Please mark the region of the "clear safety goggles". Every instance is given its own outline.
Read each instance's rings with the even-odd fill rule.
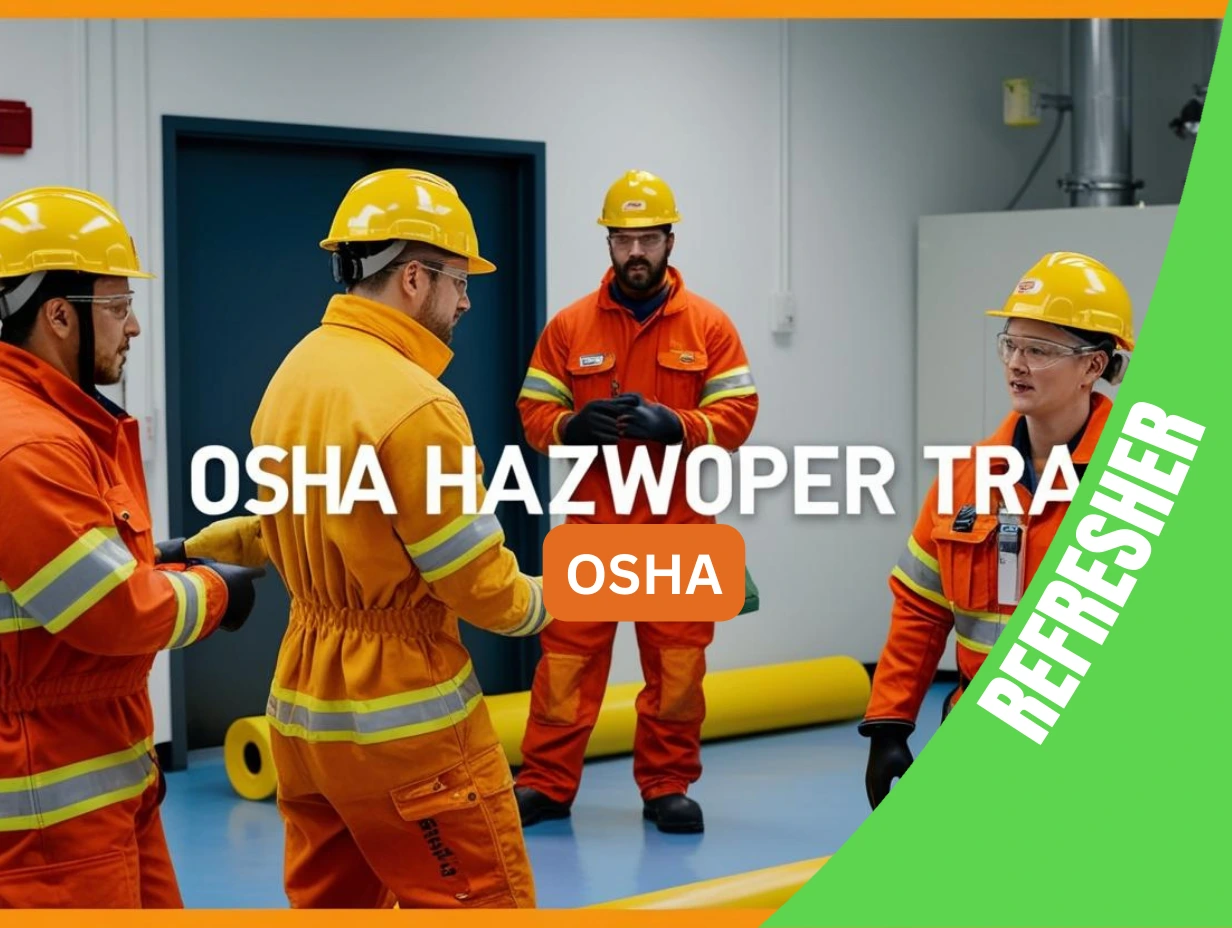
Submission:
[[[640,233],[617,232],[609,235],[608,240],[614,249],[623,252],[630,251],[635,244],[640,245],[643,252],[655,251],[664,246],[667,240],[667,234],[660,230],[646,233]]]
[[[428,270],[450,278],[454,280],[460,296],[465,296],[467,292],[469,276],[467,272],[451,267],[421,261],[420,263]]]
[[[127,322],[131,315],[135,292],[130,290],[124,293],[104,296],[87,295],[68,295],[63,298],[72,302],[81,302],[99,305],[107,311],[120,322]]]
[[[1008,366],[1016,355],[1021,352],[1022,362],[1029,371],[1036,371],[1048,369],[1066,358],[1098,352],[1102,350],[1094,346],[1086,346],[1072,347],[1044,339],[1010,335],[1004,332],[998,334],[996,340],[997,353],[1002,363]]]

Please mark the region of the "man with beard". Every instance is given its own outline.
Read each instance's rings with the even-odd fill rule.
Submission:
[[[481,255],[474,221],[455,186],[423,170],[390,169],[362,177],[344,196],[322,247],[332,253],[335,277],[348,291],[332,296],[319,326],[290,351],[271,380],[252,424],[253,445],[303,449],[307,473],[324,474],[330,449],[340,449],[338,472],[350,473],[363,448],[374,452],[396,511],[386,513],[375,499],[358,503],[349,512],[331,513],[326,492],[308,492],[303,515],[288,506],[260,517],[259,532],[235,523],[236,549],[263,547],[286,585],[292,603],[267,706],[279,805],[286,827],[284,887],[296,908],[402,907],[407,908],[534,907],[534,880],[518,820],[510,766],[487,710],[473,662],[459,635],[460,619],[503,636],[536,635],[551,619],[544,606],[540,579],[522,574],[495,515],[483,514],[483,483],[478,481],[471,513],[460,487],[444,489],[435,508],[430,503],[431,448],[438,450],[440,473],[462,473],[464,452],[475,445],[466,411],[440,378],[453,356],[448,344],[458,319],[470,308],[468,277],[497,270]],[[263,468],[289,482],[294,466],[291,455]]]
[[[97,389],[121,381],[130,343],[141,334],[128,284],[153,277],[141,268],[131,234],[110,202],[86,190],[44,186],[20,192],[0,204],[0,908],[180,908],[183,904],[159,813],[165,787],[153,748],[155,729],[148,679],[157,652],[196,645],[220,629],[235,631],[246,622],[255,598],[254,580],[264,572],[218,563],[157,564],[137,421]]]
[[[681,445],[682,458],[697,446],[714,443],[734,453],[748,438],[756,417],[759,398],[734,324],[717,306],[686,289],[682,275],[669,262],[674,243],[672,225],[680,220],[672,191],[658,176],[631,170],[610,187],[599,223],[607,228],[611,264],[598,289],[557,314],[542,332],[517,403],[529,444],[545,454],[551,445],[616,445],[624,474],[638,445],[646,445],[657,474],[667,445]],[[637,698],[638,718],[634,742],[634,776],[644,801],[643,815],[663,832],[690,833],[703,831],[702,809],[686,792],[700,777],[700,735],[704,714],[705,649],[714,637],[714,623],[637,623],[636,631],[646,685]],[[616,627],[614,622],[557,622],[540,635],[544,654],[536,673],[516,793],[523,825],[568,816],[579,785],[586,748],[604,697]],[[712,524],[715,518],[697,513],[687,504],[683,466],[679,467],[666,514],[655,515],[641,489],[630,514],[618,514],[601,455],[578,487],[573,499],[594,504],[593,516],[569,516],[571,523]]]

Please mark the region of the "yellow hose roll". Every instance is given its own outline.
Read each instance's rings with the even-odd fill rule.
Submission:
[[[272,756],[268,720],[263,716],[237,719],[228,729],[224,744],[224,761],[226,770],[232,786],[242,798],[257,801],[268,799],[275,794],[277,785],[276,773]]]
[[[707,740],[859,718],[864,712],[872,689],[865,667],[853,658],[837,656],[759,667],[710,672],[705,677],[706,716],[701,737]],[[635,682],[609,686],[585,756],[590,758],[631,752],[636,722],[635,698],[644,684]],[[524,692],[487,697],[486,704],[511,765],[521,764],[521,743],[529,714],[530,694]]]
[[[803,861],[670,888],[642,895],[612,901],[591,907],[609,909],[714,909],[723,908],[778,909],[812,878],[829,858],[822,857]]]

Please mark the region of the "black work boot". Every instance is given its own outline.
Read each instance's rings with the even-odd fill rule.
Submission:
[[[563,819],[569,817],[571,804],[556,802],[545,795],[530,787],[515,787],[515,795],[519,810],[522,827],[528,827],[544,820]]]
[[[666,833],[699,833],[704,831],[703,817],[700,804],[683,794],[670,794],[645,802],[643,815],[645,819],[655,823],[659,831]]]

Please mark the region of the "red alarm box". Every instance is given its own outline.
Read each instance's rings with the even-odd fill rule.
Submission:
[[[0,100],[0,154],[23,154],[32,147],[32,109],[23,102],[19,101]]]

